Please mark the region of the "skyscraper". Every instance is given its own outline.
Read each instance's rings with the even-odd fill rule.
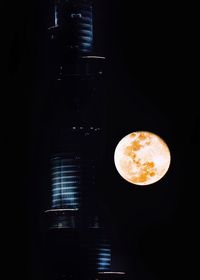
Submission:
[[[105,225],[105,220],[102,214],[98,196],[98,187],[102,164],[102,155],[104,151],[104,94],[101,90],[103,75],[103,66],[105,62],[105,57],[96,55],[93,46],[93,12],[92,1],[86,0],[55,0],[51,7],[49,33],[49,41],[50,55],[54,84],[51,95],[53,111],[49,135],[50,144],[48,153],[49,159],[49,199],[48,208],[45,212],[47,229],[46,233],[47,279],[116,279],[124,277],[124,272],[113,272],[111,264],[112,259],[111,236]]]

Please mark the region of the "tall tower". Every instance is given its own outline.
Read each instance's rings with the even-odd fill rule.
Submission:
[[[103,70],[106,57],[96,55],[93,46],[94,31],[93,26],[93,11],[92,0],[54,0],[51,11],[51,26],[49,26],[49,39],[50,57],[52,61],[54,84],[51,94],[53,109],[52,124],[51,129],[54,137],[49,137],[50,144],[49,155],[49,189],[50,193],[48,207],[45,212],[46,226],[46,242],[48,270],[47,275],[47,280],[72,279],[84,279],[88,280],[101,279],[124,279],[124,272],[112,272],[112,252],[110,235],[106,227],[99,203],[97,187],[102,169],[102,155],[104,151],[104,94],[102,88]]]

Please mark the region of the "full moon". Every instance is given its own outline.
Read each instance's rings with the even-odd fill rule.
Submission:
[[[119,173],[124,179],[133,184],[140,185],[147,185],[152,184],[160,180],[166,173],[170,165],[171,158],[169,149],[166,143],[157,135],[153,133],[145,131],[141,131],[135,132],[129,134],[123,138],[121,140],[116,147],[114,155],[114,160],[116,168]]]

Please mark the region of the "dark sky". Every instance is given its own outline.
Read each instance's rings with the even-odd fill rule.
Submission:
[[[199,111],[197,79],[197,37],[195,7],[165,3],[157,5],[119,0],[115,1],[96,1],[96,35],[97,54],[104,54],[107,58],[105,79],[106,107],[106,150],[105,179],[102,183],[102,197],[105,210],[112,222],[113,234],[119,257],[123,256],[122,263],[133,279],[179,279],[186,274],[190,280],[195,266],[193,262],[196,243],[194,236],[198,223],[196,216],[199,207],[196,203],[198,191],[198,164],[197,155],[199,151]],[[6,74],[5,106],[6,110],[4,117],[9,155],[7,159],[12,171],[7,172],[12,182],[9,191],[12,199],[8,202],[13,210],[8,214],[10,238],[9,259],[13,260],[16,275],[29,275],[26,279],[32,279],[30,275],[38,272],[34,258],[39,250],[36,244],[38,231],[32,228],[38,226],[37,216],[32,213],[41,209],[36,206],[32,210],[33,199],[37,199],[37,191],[34,195],[31,169],[34,161],[35,133],[37,134],[37,125],[42,129],[38,116],[46,100],[40,95],[48,81],[47,60],[46,51],[48,47],[45,37],[47,25],[46,1],[39,1],[14,3],[10,2],[4,9],[5,17],[4,25],[5,35],[3,42],[5,46],[3,70]],[[135,130],[147,130],[159,134],[168,144],[171,151],[172,163],[167,174],[160,182],[145,188],[134,187],[123,180],[116,172],[112,160],[114,147],[122,137]]]

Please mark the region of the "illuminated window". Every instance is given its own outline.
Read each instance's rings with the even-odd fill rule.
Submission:
[[[79,208],[80,204],[80,159],[73,157],[65,157],[59,156],[61,157],[54,157],[52,160],[52,183],[51,181],[52,189],[52,208],[68,208],[72,209]]]
[[[110,269],[111,261],[111,250],[109,245],[105,244],[101,244],[101,246],[98,250],[97,265],[97,270],[100,271],[106,271]]]

